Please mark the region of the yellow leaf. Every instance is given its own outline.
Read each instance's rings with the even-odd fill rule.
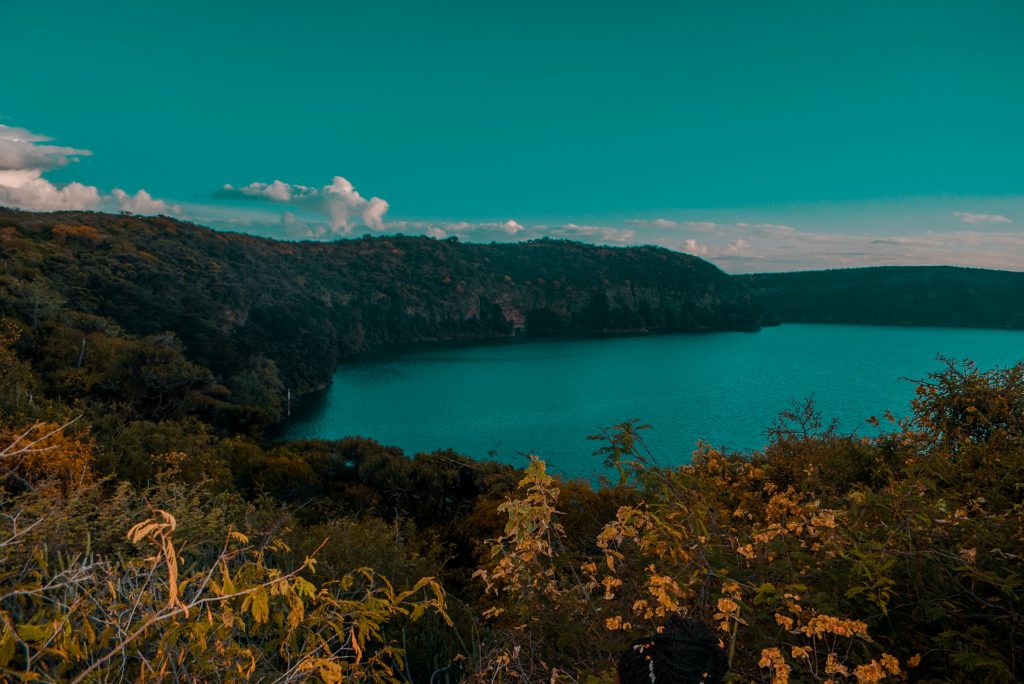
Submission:
[[[261,624],[267,622],[269,615],[268,596],[265,588],[260,588],[252,595],[252,599],[250,607],[251,613],[257,624]]]

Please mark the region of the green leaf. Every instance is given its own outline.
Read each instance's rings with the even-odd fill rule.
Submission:
[[[49,625],[39,625],[26,624],[19,625],[17,629],[18,635],[22,641],[29,642],[41,642],[47,640],[50,635]]]

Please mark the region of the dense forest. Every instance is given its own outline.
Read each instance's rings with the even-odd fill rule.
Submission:
[[[893,266],[738,276],[750,289],[762,306],[783,322],[846,323],[889,325],[971,327],[1024,329],[1024,310],[1016,304],[1024,300],[1024,273],[948,266]]]
[[[102,215],[2,213],[0,235],[0,679],[30,681],[612,682],[617,655],[636,637],[652,633],[672,615],[685,614],[713,626],[735,682],[1020,681],[1024,673],[1024,366],[984,371],[959,361],[921,382],[907,420],[878,416],[878,436],[842,435],[808,403],[783,412],[761,452],[733,455],[702,444],[686,466],[662,467],[643,445],[644,425],[628,421],[594,436],[594,457],[607,466],[604,484],[565,480],[547,472],[540,453],[523,471],[445,451],[409,455],[364,436],[331,441],[276,442],[266,436],[287,387],[315,387],[346,354],[394,342],[507,335],[520,325],[539,334],[598,334],[625,329],[748,329],[767,319],[742,284],[699,260],[654,249],[610,249],[547,241],[514,246],[474,246],[416,238],[363,239],[329,245],[283,243],[221,234],[174,221]]]
[[[83,212],[40,214],[0,210],[0,274],[5,307],[24,300],[37,316],[58,306],[103,319],[104,324],[68,322],[68,355],[77,359],[79,339],[86,338],[85,366],[116,329],[139,336],[174,336],[191,362],[210,370],[220,385],[222,413],[235,409],[238,421],[274,421],[282,415],[274,401],[256,399],[257,395],[279,396],[284,386],[297,395],[327,384],[338,361],[387,345],[442,340],[478,340],[515,336],[588,335],[646,331],[757,330],[762,316],[744,287],[712,265],[692,256],[656,248],[623,249],[549,240],[507,245],[460,244],[456,241],[402,236],[323,242],[284,242],[216,231],[162,217],[146,218]],[[259,406],[264,415],[242,415],[239,406]]]

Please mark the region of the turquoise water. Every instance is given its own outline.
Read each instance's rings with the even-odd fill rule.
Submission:
[[[1024,331],[789,324],[752,333],[712,333],[563,341],[546,341],[425,349],[387,359],[341,367],[328,390],[307,401],[285,429],[285,438],[338,438],[349,435],[368,436],[411,453],[449,447],[470,456],[523,465],[527,453],[535,452],[562,474],[591,477],[600,470],[600,459],[591,455],[596,445],[585,438],[604,427],[637,417],[653,426],[644,437],[657,461],[667,465],[687,462],[698,438],[729,449],[760,449],[774,417],[796,400],[812,397],[826,418],[838,418],[843,431],[868,431],[864,419],[890,409],[899,416],[907,412],[915,385],[901,378],[922,378],[941,367],[936,354],[973,359],[982,368],[1011,364],[1024,357]]]

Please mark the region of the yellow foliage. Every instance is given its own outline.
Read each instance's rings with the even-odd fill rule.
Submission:
[[[63,496],[72,489],[95,482],[93,442],[87,433],[82,436],[70,436],[63,431],[65,427],[54,423],[37,423],[24,430],[17,432],[0,428],[0,444],[7,444],[0,452],[0,462],[7,471],[22,480],[29,486],[52,485]]]

